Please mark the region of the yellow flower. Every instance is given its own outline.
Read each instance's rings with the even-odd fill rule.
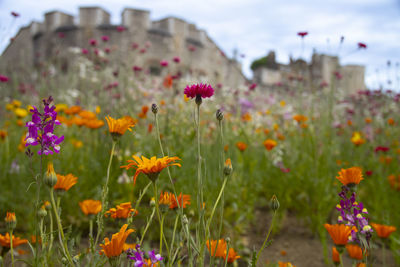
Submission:
[[[111,241],[107,238],[104,239],[104,244],[99,245],[103,248],[102,249],[99,254],[105,254],[108,258],[112,257],[116,257],[120,255],[123,251],[125,242],[128,236],[135,230],[131,229],[127,230],[128,224],[124,224],[118,233],[112,235],[112,237]]]
[[[89,215],[91,214],[95,215],[99,213],[101,211],[102,207],[101,201],[88,199],[78,203],[82,211],[85,215]]]
[[[366,141],[366,140],[362,138],[362,136],[360,132],[354,132],[351,139],[351,142],[357,146],[364,144]]]
[[[55,190],[67,191],[73,186],[77,183],[78,178],[71,174],[63,175],[61,175],[57,174],[57,182],[54,187]]]
[[[66,110],[67,108],[68,110],[68,108],[67,104],[61,103],[57,104],[55,106],[55,111],[58,112],[62,112]]]
[[[99,114],[101,111],[101,107],[100,106],[96,106],[95,110],[96,114]]]
[[[16,108],[14,111],[15,115],[19,118],[23,118],[27,116],[28,115],[28,111],[26,109],[20,108]]]
[[[342,184],[347,186],[356,185],[358,184],[364,179],[362,175],[362,171],[361,168],[357,167],[350,167],[352,168],[345,169],[341,169],[338,174],[340,175],[336,177]]]
[[[181,159],[177,157],[170,157],[166,156],[162,158],[157,158],[154,156],[149,159],[143,156],[140,159],[137,155],[132,155],[134,160],[130,160],[126,161],[130,164],[120,167],[127,169],[136,168],[136,172],[134,176],[134,185],[137,177],[140,173],[146,174],[149,179],[154,182],[158,177],[159,173],[165,168],[172,166],[177,166],[182,167],[179,163],[174,162]]]
[[[112,134],[113,138],[119,137],[123,135],[126,131],[127,130],[131,131],[131,128],[135,126],[135,120],[129,116],[126,116],[119,119],[115,119],[109,116],[105,117],[105,118],[109,127],[109,132]]]

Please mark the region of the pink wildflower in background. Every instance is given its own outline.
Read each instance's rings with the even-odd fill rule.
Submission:
[[[364,43],[360,42],[358,44],[358,48],[361,49],[366,49],[367,47],[368,46]]]
[[[167,67],[168,65],[168,61],[164,60],[162,60],[161,59],[160,64],[162,67]]]
[[[8,82],[9,80],[10,79],[6,76],[2,75],[0,75],[0,82]]]
[[[110,40],[110,37],[105,35],[101,37],[102,41],[106,42]]]
[[[304,38],[307,34],[308,36],[308,32],[306,31],[302,32],[299,32],[296,34],[302,38]]]
[[[180,57],[177,56],[173,58],[173,61],[176,63],[180,63],[181,60]]]

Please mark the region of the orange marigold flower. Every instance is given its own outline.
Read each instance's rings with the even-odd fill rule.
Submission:
[[[359,184],[363,179],[362,172],[361,168],[357,167],[350,167],[352,168],[345,169],[341,169],[338,174],[340,175],[336,177],[343,185],[350,186]]]
[[[99,245],[103,248],[102,249],[99,254],[105,254],[108,258],[112,257],[116,257],[120,255],[123,251],[124,245],[127,238],[134,230],[132,229],[128,229],[127,231],[128,224],[124,224],[118,233],[112,235],[112,237],[111,241],[107,238],[104,239],[104,244]]]
[[[340,263],[340,257],[339,253],[336,248],[337,247],[332,247],[332,261],[335,263]]]
[[[87,127],[91,129],[97,129],[103,126],[104,126],[104,121],[97,119],[93,119],[89,120],[86,120],[84,124]]]
[[[174,194],[169,192],[164,192],[163,194],[162,190],[160,194],[159,204],[162,205],[168,205],[169,207],[169,209],[173,209],[178,208],[178,204],[184,208],[191,204],[191,196],[189,195],[183,195],[181,192],[180,195],[178,197],[178,202],[176,199]]]
[[[70,115],[77,114],[81,111],[81,107],[79,106],[71,106],[71,107],[64,110],[65,114]]]
[[[389,125],[394,125],[395,123],[395,122],[393,118],[389,118],[387,121]]]
[[[277,142],[276,141],[271,139],[268,139],[263,142],[263,143],[265,147],[268,151],[272,150],[277,144]]]
[[[372,119],[368,117],[366,119],[365,117],[365,121],[368,125],[369,124],[372,122]]]
[[[135,120],[129,116],[126,116],[119,119],[115,119],[109,116],[105,117],[109,128],[109,132],[112,134],[113,138],[119,137],[123,135],[126,131],[127,130],[131,131],[131,128],[135,126]]]
[[[138,211],[132,208],[132,206],[130,202],[126,202],[118,205],[114,208],[109,209],[105,214],[106,217],[110,216],[111,218],[116,219],[125,219],[131,216],[139,214],[138,213]]]
[[[357,260],[362,260],[363,257],[362,248],[355,244],[348,244],[347,243],[346,248],[348,252],[350,257]]]
[[[388,238],[391,234],[392,233],[396,231],[396,227],[394,226],[383,225],[374,223],[371,223],[371,225],[375,230],[377,234],[380,238]]]
[[[245,150],[246,150],[248,145],[246,143],[242,142],[237,142],[236,145],[239,150],[243,152]]]
[[[6,136],[7,138],[8,132],[5,130],[0,130],[0,140],[3,140],[1,141],[5,140]]]
[[[300,114],[296,114],[298,115],[294,115],[293,118],[296,122],[300,124],[301,123],[303,123],[307,121],[308,119],[309,118],[305,116]]]
[[[79,112],[78,115],[84,119],[89,120],[96,119],[96,114],[93,112],[85,110],[83,110]]]
[[[16,217],[14,212],[8,212],[6,213],[5,222],[8,223],[16,222]]]
[[[278,265],[279,263],[279,267],[296,267],[296,266],[289,262],[280,262],[279,260]]]
[[[67,191],[73,186],[77,183],[78,178],[75,176],[71,174],[63,175],[57,174],[57,182],[54,186],[54,190],[60,190]]]
[[[95,215],[99,213],[101,211],[102,207],[101,201],[88,199],[78,203],[82,211],[85,215],[91,215],[91,214]]]
[[[229,148],[229,146],[227,145],[224,146],[224,151],[227,152]]]
[[[241,118],[242,121],[251,121],[252,120],[252,116],[247,112],[248,113],[243,114]]]
[[[137,176],[141,173],[146,174],[148,178],[152,181],[156,181],[158,177],[160,172],[165,168],[172,166],[177,166],[182,167],[179,163],[174,162],[181,159],[177,157],[172,157],[166,156],[162,158],[157,158],[154,156],[149,159],[143,156],[140,159],[137,155],[132,155],[134,160],[130,160],[126,161],[130,164],[120,167],[127,169],[136,168],[136,172],[134,176],[134,185],[136,182]]]
[[[399,176],[393,175],[389,175],[388,178],[390,185],[392,188],[400,191],[400,174]]]
[[[330,235],[335,245],[346,245],[348,241],[348,239],[351,233],[351,229],[350,227],[343,224],[338,224],[332,225],[328,224],[324,224],[324,226]]]
[[[362,136],[360,132],[354,132],[352,136],[351,141],[354,145],[358,146],[363,144],[367,141],[366,140],[362,138]]]
[[[212,256],[217,257],[221,257],[225,260],[228,253],[228,263],[232,263],[232,262],[241,257],[233,250],[235,249],[231,248],[229,250],[227,254],[227,244],[225,240],[223,239],[219,239],[221,240],[211,240],[207,240],[206,244],[208,249],[208,250]]]
[[[10,248],[10,236],[8,232],[4,235],[4,236],[0,234],[0,244],[3,248],[4,247]],[[13,235],[12,234],[12,238],[13,248],[14,248],[23,244],[29,243],[27,239],[22,239]]]

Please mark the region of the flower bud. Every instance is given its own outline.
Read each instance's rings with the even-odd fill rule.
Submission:
[[[222,113],[221,109],[218,109],[216,112],[216,118],[218,121],[222,121],[224,117],[223,112]]]
[[[195,102],[197,105],[201,105],[202,101],[202,98],[200,94],[198,94],[197,96],[196,94]]]
[[[11,212],[7,212],[6,216],[5,221],[7,228],[9,231],[15,229],[17,222],[16,218],[15,213]]]
[[[43,207],[44,206],[46,210],[51,210],[51,203],[48,201],[44,201]]]
[[[183,215],[182,219],[182,223],[185,225],[187,225],[189,223],[187,218],[186,215]]]
[[[47,216],[47,212],[45,208],[45,206],[42,206],[38,211],[38,213],[37,213],[40,218],[43,218]]]
[[[158,108],[157,104],[153,103],[151,107],[151,109],[153,113],[153,114],[157,114],[158,112]]]
[[[54,186],[57,182],[57,178],[56,174],[54,170],[53,164],[54,163],[50,162],[48,164],[46,173],[44,177],[44,183],[50,188],[54,187]]]
[[[280,204],[276,196],[274,194],[270,201],[270,207],[274,212],[279,209],[280,205]]]
[[[227,243],[230,243],[231,240],[230,237],[226,237],[225,240]]]
[[[66,266],[68,265],[68,261],[66,257],[63,257],[61,260],[62,264]]]
[[[154,207],[156,204],[155,199],[153,196],[150,201],[150,207]]]
[[[225,173],[223,174],[227,176],[230,175],[232,172],[233,168],[232,167],[231,160],[229,157],[225,162],[223,172]]]

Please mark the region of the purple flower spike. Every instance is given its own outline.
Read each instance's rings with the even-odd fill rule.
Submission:
[[[54,134],[54,129],[55,125],[60,125],[60,123],[57,119],[57,113],[55,110],[55,106],[49,106],[54,99],[50,96],[49,98],[43,100],[44,108],[44,112],[41,114],[35,106],[29,111],[32,113],[32,121],[27,122],[25,126],[29,129],[25,139],[26,143],[26,146],[33,146],[40,145],[41,147],[37,154],[41,155],[44,154],[46,155],[53,154],[53,149],[55,153],[60,153],[60,143],[64,140],[64,136],[59,137]]]

